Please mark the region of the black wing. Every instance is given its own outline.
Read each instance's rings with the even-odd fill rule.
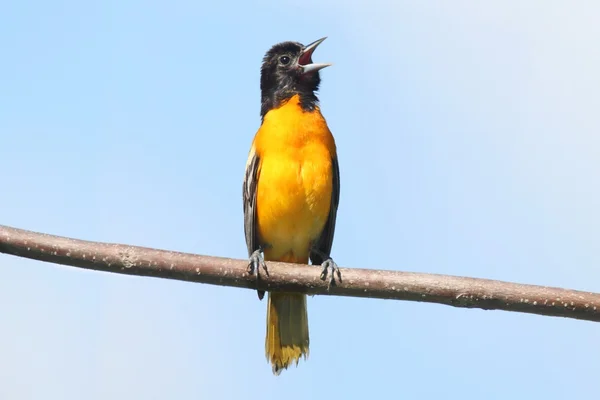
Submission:
[[[247,161],[245,175],[243,183],[243,200],[244,222],[245,237],[249,256],[256,250],[259,248],[258,236],[256,228],[256,199],[258,176],[259,158],[253,150],[252,150]]]
[[[332,158],[332,175],[333,179],[332,186],[332,193],[330,209],[328,219],[322,232],[318,240],[313,244],[313,248],[317,250],[317,252],[311,252],[310,259],[313,265],[320,265],[328,258],[323,258],[323,256],[328,256],[329,258],[333,242],[335,230],[337,212],[339,203],[340,189],[340,181],[339,166],[337,157]]]
[[[244,226],[245,236],[249,258],[259,247],[259,245],[256,219],[256,207],[257,185],[259,173],[259,168],[260,160],[253,149],[252,149],[247,162],[243,185],[243,198]],[[264,291],[258,290],[259,299],[263,299]]]

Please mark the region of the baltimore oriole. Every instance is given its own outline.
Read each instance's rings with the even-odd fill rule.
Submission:
[[[334,274],[341,278],[339,270],[330,256],[334,234],[340,189],[340,180],[335,141],[320,110],[316,93],[320,83],[319,71],[332,64],[312,63],[312,54],[325,37],[305,46],[296,42],[285,42],[274,45],[264,57],[261,69],[261,125],[253,140],[246,167],[243,189],[244,226],[249,259],[249,271],[259,276],[261,267],[267,273],[265,260],[307,264],[310,258],[312,264],[322,266],[321,279],[326,280],[330,268],[330,284],[334,282]],[[275,376],[302,356],[306,359],[309,353],[309,336],[306,295],[298,293],[268,292],[265,351]],[[263,299],[264,291],[258,290],[259,299]]]

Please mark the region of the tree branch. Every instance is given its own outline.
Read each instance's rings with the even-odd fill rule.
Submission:
[[[431,274],[392,271],[342,268],[342,281],[328,291],[326,282],[319,279],[320,269],[308,265],[268,262],[269,276],[262,275],[257,285],[262,289],[273,291],[290,291],[317,294],[404,300],[435,303],[467,308],[494,309],[579,319],[600,322],[600,294],[557,288],[520,284],[491,280]],[[33,232],[0,225],[0,252],[26,258],[89,269],[123,274],[164,278],[251,289],[257,289],[256,277],[247,273],[247,261],[225,258],[198,255],[133,246],[86,241]]]

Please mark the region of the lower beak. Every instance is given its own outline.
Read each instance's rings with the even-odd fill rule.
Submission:
[[[333,64],[328,63],[312,63],[312,55],[314,51],[327,37],[324,37],[304,47],[298,61],[299,66],[303,74],[318,71],[322,69]]]

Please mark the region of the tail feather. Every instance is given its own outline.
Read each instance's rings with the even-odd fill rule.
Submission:
[[[307,358],[309,354],[309,337],[306,294],[269,292],[267,310],[267,331],[265,343],[265,350],[267,359],[271,363],[274,375],[279,375],[283,369],[287,369],[294,361],[297,366],[300,357]]]

